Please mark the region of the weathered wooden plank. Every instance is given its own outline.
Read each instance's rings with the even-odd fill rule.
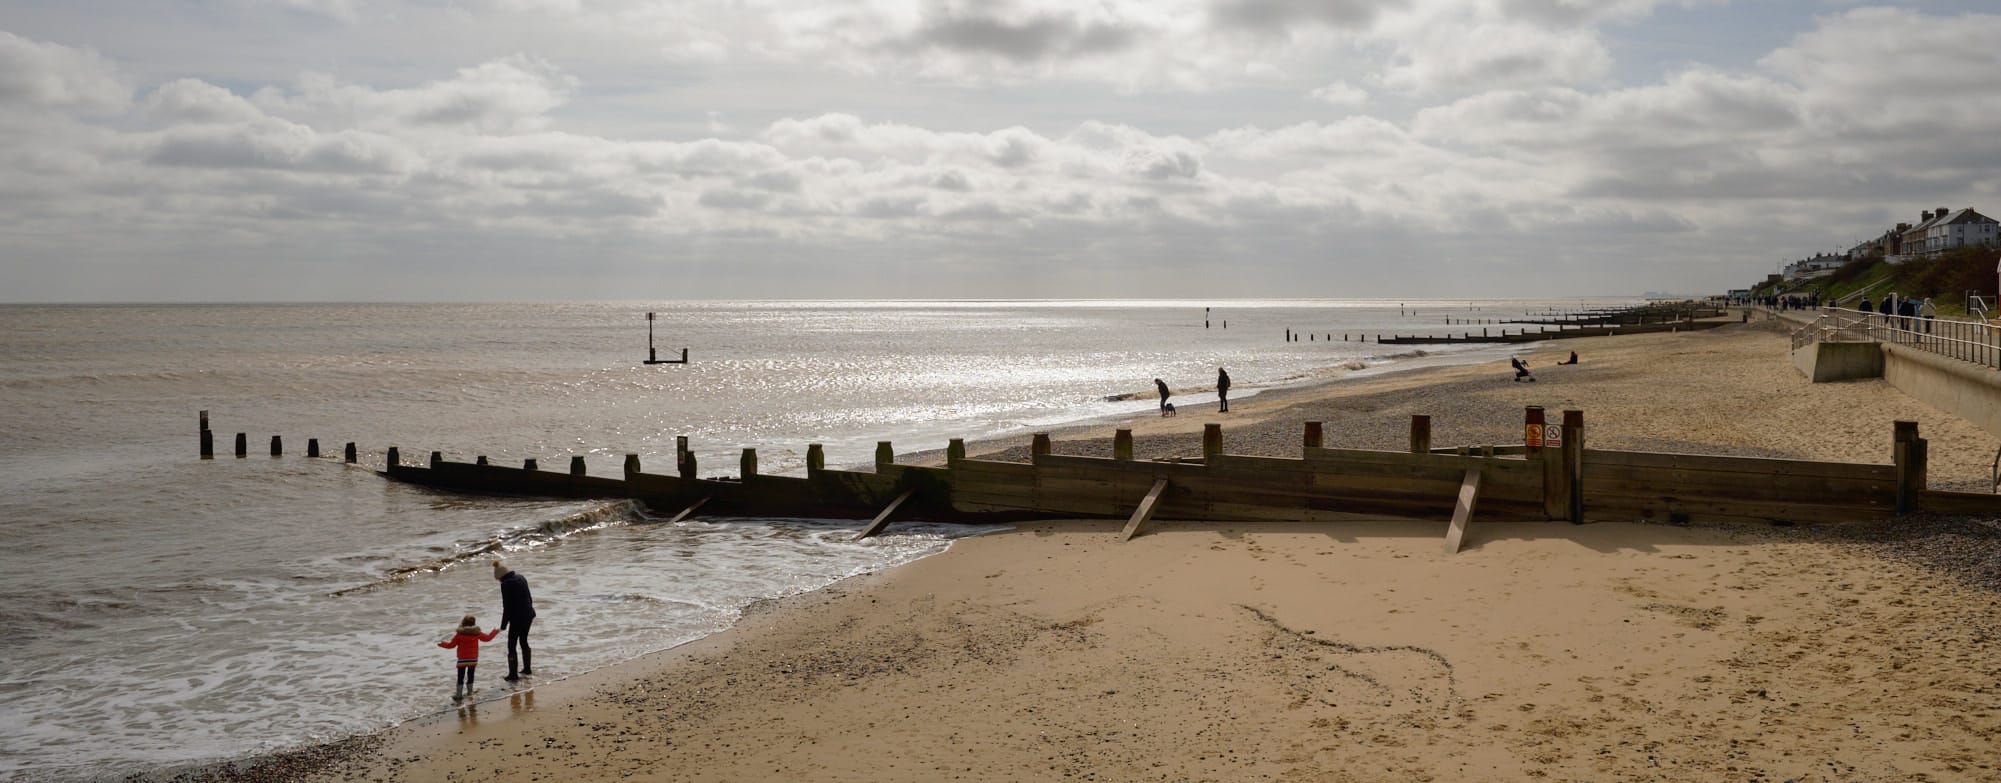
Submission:
[[[1158,502],[1169,486],[1168,480],[1159,478],[1138,505],[1121,534],[1121,541],[1128,541],[1134,537],[1145,523],[1154,515]]]
[[[1533,465],[1537,463],[1519,456],[1462,456],[1446,453],[1412,453],[1399,451],[1329,448],[1309,448],[1303,450],[1303,460],[1307,462],[1351,462],[1368,465],[1443,466],[1457,466],[1460,471],[1477,467],[1485,471],[1490,461],[1498,466],[1517,465]]]
[[[2001,495],[1933,490],[1924,490],[1917,493],[1917,506],[1921,511],[1943,514],[2001,514]]]
[[[1876,519],[1892,514],[1893,510],[1886,507],[1737,501],[1708,498],[1652,497],[1595,494],[1595,490],[1588,489],[1585,503],[1590,519],[1614,518],[1622,513],[1629,517],[1663,520],[1676,513],[1702,517],[1713,516],[1752,520],[1806,522],[1840,522]]]
[[[688,518],[697,510],[702,506],[711,500],[713,496],[704,496],[681,511],[668,521],[667,524],[673,524],[678,523]]]
[[[1724,473],[1709,471],[1676,471],[1649,469],[1616,468],[1590,472],[1591,491],[1641,495],[1656,494],[1681,496],[1731,498],[1760,501],[1814,503],[1833,505],[1894,500],[1896,487],[1892,482]]]
[[[1545,468],[1544,461],[1502,457],[1489,458],[1451,455],[1399,455],[1424,457],[1422,462],[1402,460],[1383,462],[1347,458],[1305,461],[1307,471],[1316,475],[1326,474],[1439,477],[1456,483],[1466,469],[1480,469],[1489,476],[1523,477],[1523,481],[1540,481]]]
[[[1466,471],[1459,490],[1445,541],[1445,553],[1449,555],[1456,554],[1460,549],[1465,531],[1479,496],[1482,471],[1475,469]]]
[[[1615,465],[1686,470],[1705,470],[1779,476],[1812,476],[1828,478],[1860,480],[1895,479],[1895,466],[1860,463],[1846,463],[1742,457],[1613,451],[1585,449],[1584,454],[1585,470]]]
[[[914,490],[907,490],[899,495],[877,514],[871,522],[853,539],[858,541],[875,535],[886,526],[891,515],[906,501],[914,494]]]

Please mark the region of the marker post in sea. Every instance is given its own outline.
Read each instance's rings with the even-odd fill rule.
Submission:
[[[647,312],[646,317],[648,324],[648,357],[643,363],[648,365],[663,364],[688,364],[688,349],[684,347],[681,351],[681,357],[677,360],[659,360],[654,345],[654,323],[656,319],[656,312]]]

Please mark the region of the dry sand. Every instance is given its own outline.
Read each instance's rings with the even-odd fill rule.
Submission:
[[[1301,525],[1161,523],[1153,533],[1119,544],[1119,521],[1044,522],[956,543],[948,553],[755,610],[734,630],[682,648],[399,728],[319,773],[329,780],[1021,781],[1792,780],[2001,780],[2001,616],[1992,587],[1972,584],[2001,571],[1992,521],[1926,519],[1843,530],[1693,528],[1637,524],[1487,524],[1475,520],[1462,554],[1442,555],[1443,523],[1393,521]],[[1787,362],[1784,336],[1751,325],[1701,333],[1558,341],[1529,356],[1538,383],[1511,383],[1505,363],[1386,376],[1244,399],[1228,416],[1184,406],[1178,418],[1133,421],[1142,456],[1197,452],[1200,424],[1223,419],[1230,452],[1294,454],[1302,420],[1325,420],[1330,444],[1402,448],[1411,412],[1433,415],[1437,445],[1518,442],[1522,405],[1584,409],[1592,446],[1887,462],[1892,420],[1916,419],[1931,444],[1933,486],[1985,489],[1996,439],[1876,382],[1808,385]],[[1088,431],[1057,451],[1090,454],[1109,445]],[[1575,348],[1584,364],[1549,366]]]

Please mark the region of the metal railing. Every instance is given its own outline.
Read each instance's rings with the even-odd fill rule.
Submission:
[[[1818,342],[1866,342],[1893,343],[1992,368],[2001,369],[2001,327],[1986,323],[1963,320],[1890,315],[1835,308],[1825,309],[1816,321],[1793,332],[1792,344],[1795,349]]]

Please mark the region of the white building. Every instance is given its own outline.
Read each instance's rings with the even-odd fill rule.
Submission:
[[[1970,208],[1965,208],[1936,220],[1926,229],[1923,253],[1930,254],[1968,245],[1979,245],[1992,246],[2001,242],[2001,222],[1983,215]]]
[[[1847,262],[1847,256],[1841,254],[1825,253],[1788,264],[1784,269],[1783,278],[1787,281],[1792,281],[1815,278],[1829,274]]]
[[[1901,232],[1898,251],[1885,256],[1888,262],[1895,264],[1926,257],[1955,248],[1971,245],[1995,246],[2001,244],[2001,223],[1970,208],[1954,211],[1941,207],[1937,211],[1923,211],[1920,223]]]

